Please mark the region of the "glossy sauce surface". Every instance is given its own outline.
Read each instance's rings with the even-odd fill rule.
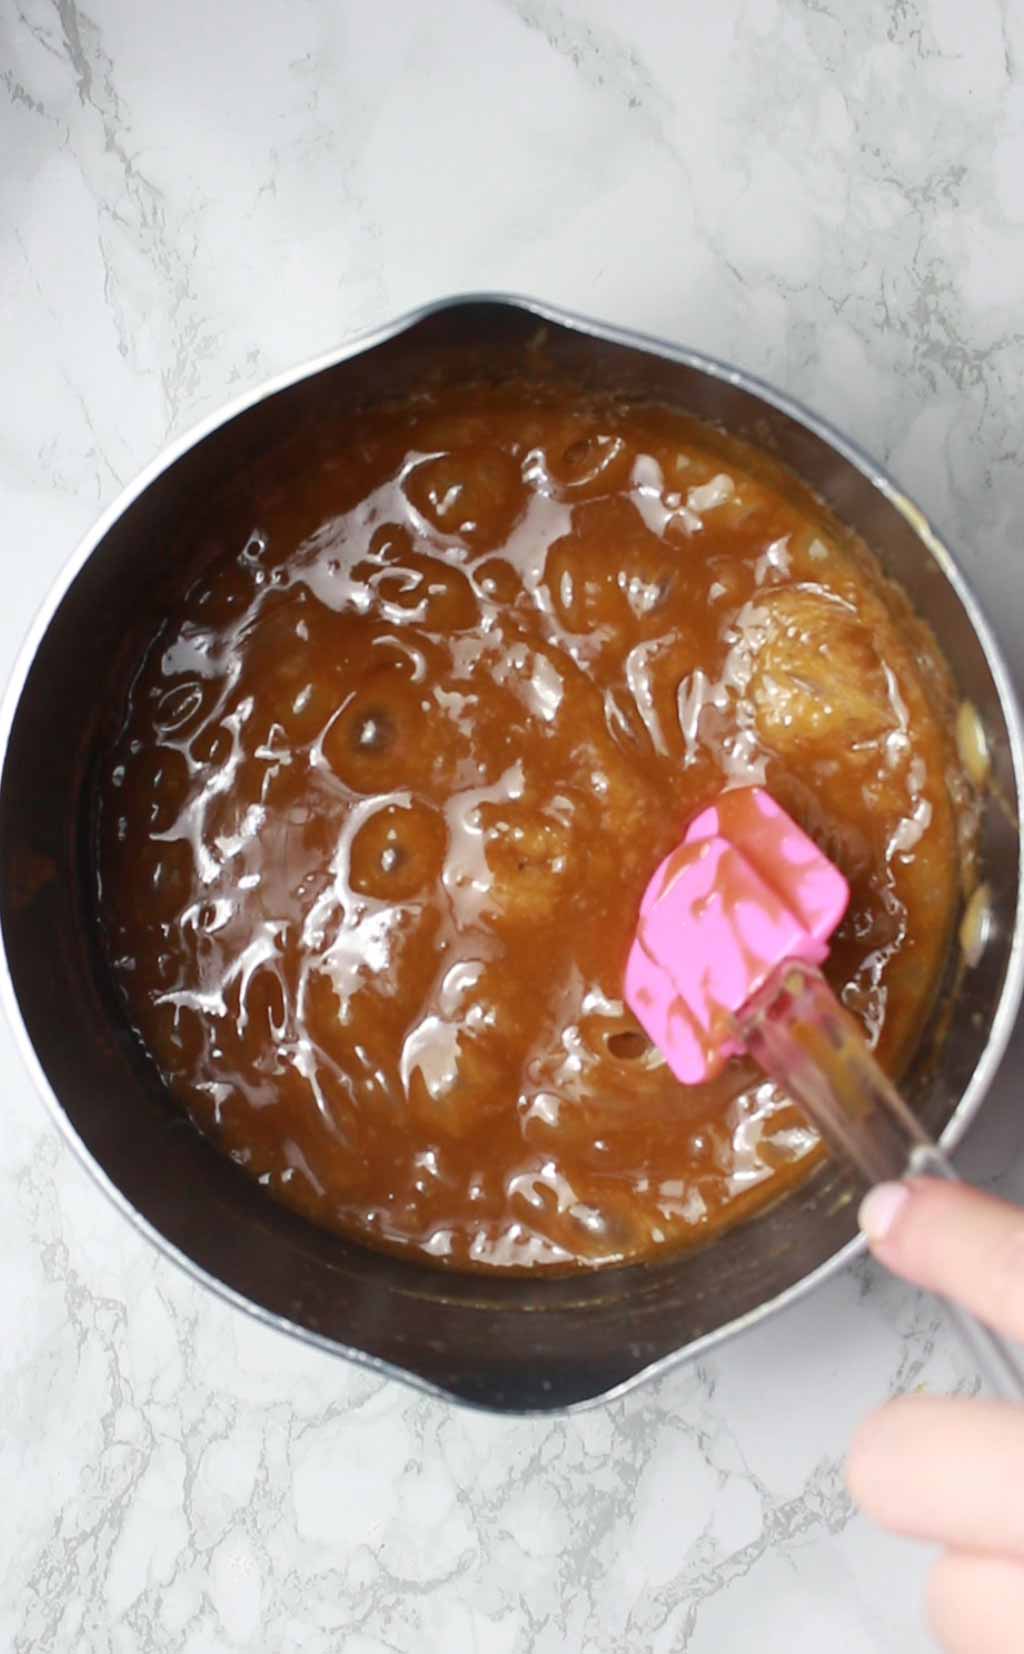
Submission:
[[[933,645],[871,563],[800,490],[762,461],[672,413],[512,388],[463,387],[376,412],[327,434],[287,488],[240,506],[236,543],[189,590],[140,665],[101,785],[101,911],[110,957],[133,1022],[174,1092],[199,1125],[278,1198],[343,1231],[461,1268],[574,1267],[642,1257],[709,1235],[778,1194],[812,1163],[817,1140],[794,1106],[739,1059],[711,1084],[686,1090],[672,1079],[621,1004],[622,974],[645,884],[694,814],[727,787],[763,783],[840,865],[854,891],[827,972],[893,1072],[906,1060],[933,999],[957,906],[959,865],[951,686]]]

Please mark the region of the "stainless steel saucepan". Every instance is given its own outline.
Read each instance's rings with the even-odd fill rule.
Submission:
[[[856,1181],[844,1166],[824,1162],[799,1191],[706,1248],[653,1263],[557,1279],[462,1277],[375,1252],[318,1229],[275,1203],[196,1131],[166,1093],[130,1031],[106,975],[94,932],[93,764],[129,669],[195,560],[211,554],[203,538],[204,504],[227,490],[244,502],[249,478],[287,483],[305,432],[344,410],[451,379],[525,375],[666,402],[752,442],[791,468],[872,547],[933,629],[982,728],[992,772],[984,800],[981,847],[987,911],[972,915],[971,966],[952,960],[939,1005],[904,1087],[927,1128],[954,1146],[981,1105],[1014,1026],[1024,973],[1019,829],[1024,779],[1024,737],[1007,670],[961,571],[921,515],[877,465],[788,397],[702,355],[520,300],[485,296],[436,303],[250,393],[177,443],[122,494],[82,544],[34,627],[5,700],[0,788],[0,918],[4,949],[3,992],[27,1061],[62,1130],[121,1211],[197,1279],[272,1326],[439,1394],[498,1410],[551,1410],[591,1402],[708,1349],[811,1289],[856,1252]]]

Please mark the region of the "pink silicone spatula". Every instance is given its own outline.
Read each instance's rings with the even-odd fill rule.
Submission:
[[[922,1173],[957,1181],[951,1162],[927,1135],[874,1058],[856,1021],[837,1000],[819,970],[849,901],[849,889],[841,873],[763,788],[729,791],[691,823],[682,843],[657,869],[644,896],[625,975],[625,1000],[676,1076],[687,1086],[715,1077],[730,1057],[745,1051],[802,1106],[827,1143],[851,1160],[871,1183]],[[1011,1398],[1024,1398],[1024,1371],[1008,1345],[954,1304],[946,1306],[994,1391]]]

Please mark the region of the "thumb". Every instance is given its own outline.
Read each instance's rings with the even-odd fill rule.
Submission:
[[[909,1179],[903,1182],[880,1184],[871,1190],[861,1205],[859,1221],[875,1256],[886,1266],[913,1283],[956,1300],[997,1331],[1011,1339],[1024,1342],[1024,1211],[965,1185],[926,1179]]]

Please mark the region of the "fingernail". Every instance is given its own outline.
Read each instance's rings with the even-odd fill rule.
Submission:
[[[860,1206],[858,1216],[859,1226],[869,1241],[875,1244],[883,1242],[889,1233],[899,1213],[909,1197],[909,1191],[904,1184],[896,1182],[878,1184],[868,1192]]]

